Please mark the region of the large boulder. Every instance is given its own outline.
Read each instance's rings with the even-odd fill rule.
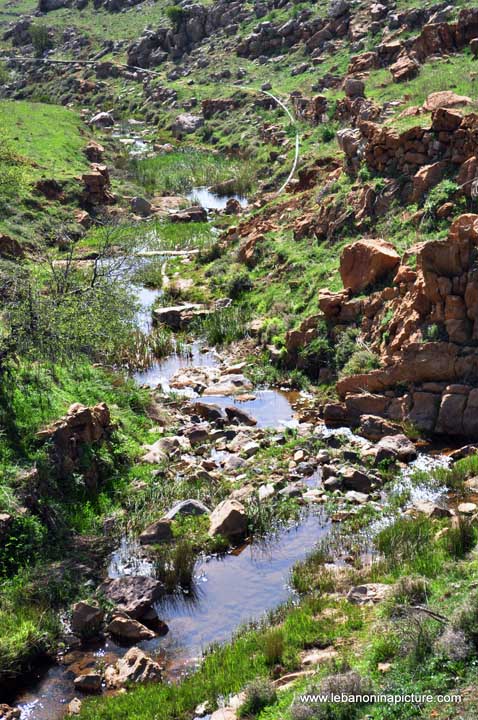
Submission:
[[[401,258],[394,248],[392,244],[381,239],[363,239],[345,247],[340,258],[340,274],[345,288],[350,288],[352,292],[360,292],[369,286],[393,272],[398,266]]]
[[[236,538],[244,536],[247,530],[247,517],[244,506],[238,501],[233,499],[226,499],[215,508],[211,514],[209,534],[211,536],[221,535],[230,538]]]
[[[104,613],[102,609],[96,606],[86,602],[80,601],[75,604],[72,609],[71,626],[73,632],[81,637],[86,638],[97,636],[101,630],[104,619]]]
[[[121,658],[113,665],[107,666],[104,678],[107,687],[113,689],[122,687],[129,683],[142,683],[162,680],[162,669],[160,665],[149,657],[139,648],[133,647]]]
[[[155,544],[171,540],[173,536],[171,525],[171,520],[167,518],[162,518],[152,523],[143,531],[139,537],[140,543],[144,545]]]
[[[387,436],[383,437],[378,443],[376,447],[376,462],[386,459],[398,460],[404,462],[409,462],[415,460],[417,456],[417,451],[413,443],[404,434],[396,434],[398,435]]]
[[[459,95],[449,90],[443,90],[445,91],[440,91],[429,94],[423,106],[426,111],[433,111],[439,108],[451,108],[462,107],[471,104],[472,100],[471,97]]]
[[[115,637],[126,642],[136,642],[144,640],[150,640],[155,638],[155,633],[137,620],[121,615],[113,617],[107,628],[108,632]]]
[[[99,591],[122,612],[135,619],[141,619],[153,606],[163,593],[163,587],[161,583],[153,578],[142,576],[135,576],[131,575],[113,579],[108,579],[99,587]]]
[[[185,134],[189,134],[193,133],[201,127],[204,123],[204,119],[200,116],[189,113],[184,113],[177,116],[172,126],[173,136],[180,137]]]

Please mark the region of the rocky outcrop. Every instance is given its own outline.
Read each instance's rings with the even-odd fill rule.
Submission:
[[[105,671],[104,678],[107,687],[112,689],[124,687],[127,683],[136,683],[157,682],[162,679],[162,667],[137,647],[133,647],[121,658],[113,665],[108,666]]]
[[[381,367],[373,371],[340,379],[336,388],[346,404],[335,409],[333,414],[357,423],[366,414],[383,417],[389,421],[407,421],[425,432],[459,436],[478,437],[477,407],[478,351],[475,346],[478,335],[478,282],[474,261],[478,244],[478,215],[466,214],[453,221],[447,240],[429,241],[417,249],[417,270],[402,264],[396,273],[394,284],[355,302],[348,293],[321,293],[319,302],[328,322],[334,325],[339,322],[359,323],[364,342],[381,356]],[[387,331],[386,341],[382,336],[385,326]],[[332,418],[332,408],[328,412]]]
[[[218,505],[211,513],[209,535],[212,536],[221,535],[227,538],[240,538],[244,536],[247,530],[247,517],[244,506],[238,500],[228,499]]]
[[[108,440],[113,429],[108,406],[104,402],[90,408],[78,403],[71,405],[66,415],[37,434],[37,438],[49,445],[51,458],[57,474],[59,478],[65,478],[80,468],[86,484],[91,489],[95,489],[98,481],[98,468],[94,458],[86,468],[82,467],[82,461],[91,446],[99,447]]]
[[[108,168],[104,164],[92,163],[90,170],[81,176],[84,188],[82,194],[82,201],[86,207],[97,206],[114,203],[115,198],[110,189],[111,185]]]
[[[107,579],[99,588],[99,592],[109,601],[115,605],[118,610],[125,613],[132,618],[140,620],[150,611],[156,601],[160,598],[163,593],[163,587],[160,582],[149,577],[132,575],[113,579]]]
[[[390,274],[400,264],[400,257],[394,248],[392,244],[381,239],[364,239],[346,246],[342,252],[340,259],[340,274],[344,287],[350,289],[353,293],[359,292]]]

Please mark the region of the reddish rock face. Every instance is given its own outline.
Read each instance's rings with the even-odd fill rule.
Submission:
[[[340,274],[345,288],[349,288],[354,292],[359,292],[392,272],[400,264],[400,257],[394,248],[392,244],[380,239],[364,239],[344,248],[340,260]]]

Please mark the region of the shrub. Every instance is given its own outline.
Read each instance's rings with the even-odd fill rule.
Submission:
[[[472,550],[476,543],[476,529],[472,522],[467,518],[460,516],[457,522],[450,527],[447,533],[444,535],[443,540],[447,553],[455,559],[462,559]]]
[[[468,641],[474,646],[475,650],[478,650],[478,592],[474,591],[466,600],[455,612],[452,618],[452,628],[463,632]]]
[[[46,51],[53,47],[53,43],[47,26],[42,24],[35,24],[30,27],[30,34],[36,55],[41,56]]]
[[[235,299],[239,298],[243,293],[251,291],[253,287],[253,283],[248,273],[244,271],[236,274],[229,278],[226,287],[226,293],[230,298]]]
[[[185,16],[185,9],[178,5],[174,5],[166,8],[165,12],[167,17],[171,22],[174,28],[178,29],[181,23]]]
[[[379,359],[375,354],[368,350],[360,349],[361,350],[356,350],[342,368],[341,377],[345,377],[369,372],[379,367],[380,363]]]
[[[344,367],[349,360],[356,351],[357,347],[356,341],[359,333],[358,329],[354,328],[348,328],[339,334],[335,344],[335,364],[337,369],[340,370]]]
[[[19,515],[13,519],[9,528],[7,537],[3,539],[0,551],[0,578],[13,574],[19,567],[36,561],[40,556],[41,551],[46,538],[46,529],[37,518],[30,515]]]
[[[394,586],[390,596],[387,601],[392,614],[397,607],[411,605],[418,605],[426,603],[429,591],[429,584],[427,580],[422,577],[405,576],[400,578]]]
[[[275,689],[271,682],[268,679],[261,678],[251,681],[244,689],[245,699],[243,704],[240,709],[240,716],[243,717],[255,716],[266,707],[275,703],[277,697]]]

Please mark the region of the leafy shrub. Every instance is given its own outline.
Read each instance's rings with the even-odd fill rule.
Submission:
[[[181,23],[185,16],[185,9],[178,5],[173,5],[166,8],[165,11],[166,15],[176,29],[178,29]]]
[[[35,562],[40,556],[46,537],[46,529],[37,518],[30,515],[21,515],[14,517],[7,532],[7,537],[3,539],[0,549],[0,577],[8,576],[12,574],[20,567],[27,564]]]
[[[277,697],[275,689],[271,682],[267,679],[259,678],[249,683],[245,688],[245,700],[240,709],[240,717],[246,717],[255,716],[266,707],[275,703]]]
[[[361,350],[356,350],[343,367],[341,373],[340,372],[341,377],[366,373],[378,368],[380,364],[379,358],[373,353],[368,350],[360,349]]]
[[[244,271],[236,274],[229,278],[226,287],[226,292],[227,296],[233,299],[239,298],[243,293],[251,291],[253,287],[253,283],[248,273]]]
[[[335,345],[335,363],[337,370],[341,370],[346,364],[355,352],[356,352],[357,346],[356,342],[359,331],[357,328],[348,328],[340,333],[337,338]]]
[[[53,47],[53,43],[47,26],[42,24],[35,24],[30,27],[30,36],[37,56],[41,56],[46,51]]]

